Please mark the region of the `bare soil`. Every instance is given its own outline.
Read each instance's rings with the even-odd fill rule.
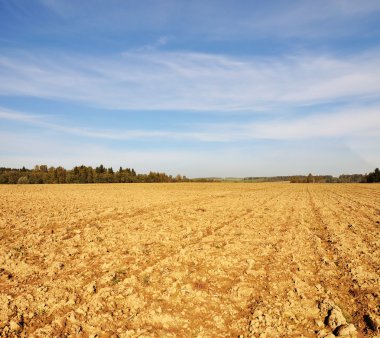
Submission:
[[[0,337],[176,337],[331,337],[337,336],[365,337],[379,337],[380,291],[380,185],[358,185],[266,183],[255,184],[217,183],[184,183],[180,184],[141,184],[0,186]]]

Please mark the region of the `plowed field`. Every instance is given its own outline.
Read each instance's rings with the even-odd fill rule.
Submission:
[[[183,183],[179,184],[143,184],[0,186],[0,337],[52,337],[56,336],[103,337],[327,337],[337,335],[379,337],[380,290],[380,185],[292,184],[288,183],[224,184]]]

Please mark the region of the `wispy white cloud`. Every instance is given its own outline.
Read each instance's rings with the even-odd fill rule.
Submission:
[[[97,129],[97,130],[86,127],[80,127],[60,124],[56,122],[52,122],[52,116],[47,114],[33,115],[22,112],[14,111],[0,107],[0,120],[8,120],[31,125],[51,130],[84,137],[101,139],[122,140],[150,138],[163,138],[170,137],[168,138],[184,137],[179,133],[173,133],[165,131],[155,130],[101,130]]]
[[[287,38],[292,37],[303,38],[334,37],[351,36],[357,34],[371,35],[371,30],[366,29],[371,21],[375,22],[377,13],[380,11],[380,3],[375,0],[371,0],[363,2],[352,0],[323,0],[319,1],[305,0],[299,0],[293,1],[278,2],[274,7],[270,7],[263,13],[259,12],[255,20],[242,21],[245,27],[254,36],[260,37],[267,36]]]
[[[0,57],[0,95],[28,96],[81,102],[86,105],[107,108],[138,110],[182,110],[226,112],[231,111],[246,111],[251,112],[269,110],[280,112],[283,106],[309,105],[338,100],[357,100],[380,97],[380,50],[370,50],[363,54],[342,58],[325,55],[318,56],[304,55],[295,55],[283,58],[264,59],[231,57],[219,55],[184,52],[127,52],[121,55],[97,57],[61,54],[35,55],[20,53],[11,57],[4,55]]]
[[[252,137],[272,139],[299,139],[322,138],[346,138],[353,139],[364,136],[380,136],[380,105],[368,107],[364,107],[353,109],[348,108],[335,112],[314,114],[310,116],[293,119],[281,120],[274,120],[262,123],[248,125],[245,128]]]
[[[0,107],[0,119],[9,120],[27,123],[36,123],[40,120],[41,116],[37,115],[28,114],[14,111],[4,108]]]
[[[180,140],[202,142],[227,142],[248,141],[264,139],[275,140],[298,140],[331,138],[352,139],[364,137],[380,137],[380,104],[362,108],[348,108],[330,112],[315,113],[306,117],[298,116],[292,118],[282,119],[273,116],[262,122],[252,122],[246,121],[226,124],[220,123],[187,125],[185,129],[179,129],[175,131],[160,129],[155,130],[147,129],[124,130],[120,129],[98,129],[54,123],[50,115],[30,115],[26,113],[0,109],[0,119],[14,121],[29,124],[57,132],[75,135],[86,138],[116,140],[121,141],[130,140],[155,139]]]
[[[161,36],[153,42],[134,49],[134,52],[137,53],[145,53],[155,51],[164,46],[167,45],[170,40],[168,36]]]

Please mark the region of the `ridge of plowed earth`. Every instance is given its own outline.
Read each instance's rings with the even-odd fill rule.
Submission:
[[[380,270],[380,185],[259,183],[229,184],[184,183],[178,184],[56,185],[32,186],[0,186],[0,337],[63,337],[68,336],[97,337],[322,337],[337,333],[326,319],[333,308],[340,310],[345,322],[354,324],[357,337],[375,337],[380,334],[364,320],[369,313],[375,319],[379,317]]]

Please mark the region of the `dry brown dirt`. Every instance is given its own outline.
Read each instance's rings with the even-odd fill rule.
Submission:
[[[179,184],[143,184],[0,186],[0,337],[218,337],[332,337],[336,336],[379,337],[380,255],[380,185],[292,184],[288,183],[228,184],[183,183]]]

